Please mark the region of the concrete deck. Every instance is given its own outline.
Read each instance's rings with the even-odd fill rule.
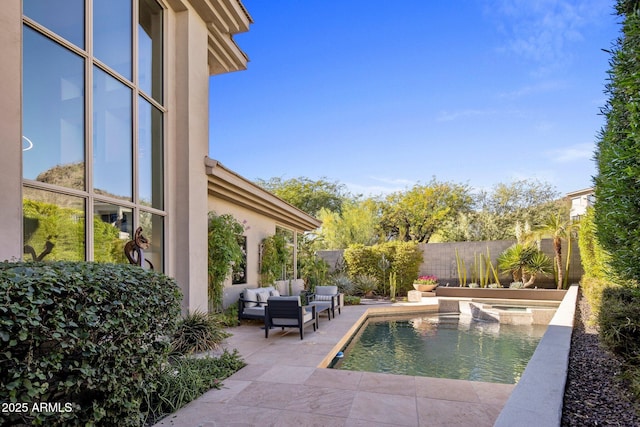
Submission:
[[[237,348],[248,365],[223,382],[222,390],[212,390],[161,421],[156,426],[190,427],[307,426],[372,426],[493,426],[515,385],[511,385],[338,370],[319,368],[334,351],[340,341],[370,306],[344,306],[342,313],[329,321],[325,316],[321,317],[319,330],[314,333],[311,327],[306,328],[304,340],[300,340],[298,331],[294,329],[282,331],[278,329],[270,331],[268,340],[257,324],[228,329],[234,335],[225,342],[225,348]],[[437,298],[423,298],[423,304],[437,304]]]

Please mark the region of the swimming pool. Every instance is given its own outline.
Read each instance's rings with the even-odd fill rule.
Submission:
[[[344,357],[334,359],[328,367],[337,369],[444,378],[512,384],[517,383],[546,329],[547,325],[518,325],[481,321],[466,315],[433,313],[391,316],[370,316],[342,350]]]

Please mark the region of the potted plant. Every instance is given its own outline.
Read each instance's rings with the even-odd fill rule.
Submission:
[[[414,289],[423,292],[430,292],[438,286],[438,277],[431,275],[425,275],[417,277],[413,284]]]

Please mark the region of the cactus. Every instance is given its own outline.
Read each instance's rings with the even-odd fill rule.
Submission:
[[[390,297],[392,302],[396,302],[395,294],[396,296],[396,284],[397,286],[396,279],[396,273],[397,272],[393,271],[389,273],[389,279]]]
[[[456,257],[457,272],[458,274],[459,286],[464,287],[466,286],[467,282],[467,270],[463,259],[459,256],[458,250],[456,247],[455,251]]]

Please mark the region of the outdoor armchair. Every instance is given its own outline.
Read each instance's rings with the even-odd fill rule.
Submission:
[[[268,298],[267,306],[265,308],[265,338],[268,338],[269,329],[273,327],[290,328],[298,328],[300,333],[300,338],[303,339],[304,335],[304,327],[312,323],[314,332],[317,326],[316,306],[302,306],[301,301],[299,296],[289,296],[277,297],[273,296]]]
[[[307,294],[309,305],[329,305],[329,320],[331,317],[335,318],[335,311],[338,310],[338,314],[341,314],[342,298],[342,294],[338,292],[338,286],[315,286],[315,293]]]

